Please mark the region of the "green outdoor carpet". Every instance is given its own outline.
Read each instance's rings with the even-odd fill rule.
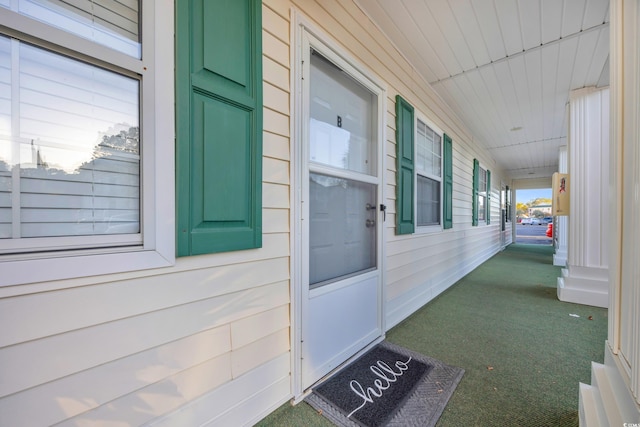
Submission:
[[[436,426],[523,426],[578,426],[578,382],[590,383],[591,361],[602,363],[607,329],[607,309],[560,302],[556,295],[556,281],[561,269],[552,265],[553,247],[547,246],[514,244],[492,258],[387,333],[388,341],[464,369],[465,373]],[[305,402],[292,407],[288,403],[260,422],[258,426],[332,426]]]

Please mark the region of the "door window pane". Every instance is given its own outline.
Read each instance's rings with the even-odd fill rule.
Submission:
[[[14,89],[0,92],[0,238],[15,238],[117,234],[140,234],[139,81],[13,40],[6,44],[7,38],[0,38],[0,70],[17,70],[18,82],[0,75],[0,86]],[[3,50],[4,46],[18,51],[17,60]],[[11,99],[12,92],[19,99]]]
[[[373,142],[375,140],[377,96],[317,52],[312,51],[311,58],[310,109],[310,161],[333,167],[372,175],[376,175],[376,160]]]
[[[319,285],[374,268],[376,264],[376,233],[377,224],[376,185],[350,180],[311,173],[309,186],[310,198],[309,212],[310,230],[309,280],[311,285]]]

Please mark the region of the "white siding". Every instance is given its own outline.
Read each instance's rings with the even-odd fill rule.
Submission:
[[[177,259],[176,266],[169,269],[4,288],[0,294],[0,322],[11,326],[0,332],[0,425],[92,425],[105,422],[139,425],[159,418],[175,426],[171,413],[195,401],[206,401],[210,404],[203,408],[203,423],[221,415],[239,425],[266,414],[265,407],[272,409],[290,397],[289,193],[289,113],[288,22],[265,6],[264,67],[263,249]],[[193,411],[177,411],[175,417],[197,415],[199,408],[196,404]]]
[[[467,129],[352,1],[265,0],[263,9],[264,135],[263,180],[263,245],[262,249],[180,258],[172,268],[0,289],[0,323],[6,326],[0,334],[0,425],[92,425],[100,422],[165,425],[240,425],[255,422],[292,397],[290,326],[291,285],[290,280],[291,205],[290,88],[290,8],[294,6],[387,85],[385,198],[388,208],[385,233],[386,327],[392,327],[501,249],[499,193],[502,176],[489,155],[476,144]],[[436,233],[406,236],[395,236],[395,94],[400,94],[453,139],[453,229]],[[471,227],[471,187],[473,158],[477,158],[492,171],[492,195],[491,226]]]

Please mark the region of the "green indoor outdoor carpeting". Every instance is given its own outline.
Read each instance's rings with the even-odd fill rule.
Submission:
[[[493,257],[387,333],[387,340],[465,370],[465,374],[439,420],[437,427],[460,426],[500,426],[543,427],[578,426],[578,382],[590,383],[591,361],[602,363],[607,329],[607,309],[561,302],[556,297],[556,281],[561,269],[552,265],[553,248],[548,246],[514,244]],[[259,426],[328,426],[332,425],[304,402],[293,407],[286,404],[260,422]]]

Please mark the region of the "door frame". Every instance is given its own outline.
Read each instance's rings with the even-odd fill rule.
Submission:
[[[328,49],[337,60],[337,64],[346,72],[354,72],[353,77],[360,81],[363,76],[372,85],[378,95],[377,130],[378,145],[377,152],[377,171],[379,178],[377,194],[379,203],[385,203],[386,141],[387,87],[369,68],[356,60],[352,54],[345,49],[298,10],[292,7],[290,30],[291,37],[290,44],[290,103],[292,107],[290,117],[290,157],[291,161],[290,176],[290,240],[291,340],[291,386],[294,404],[302,401],[310,391],[303,388],[302,379],[302,333],[304,319],[303,300],[308,297],[309,289],[302,286],[303,280],[303,244],[309,244],[302,239],[303,234],[301,225],[302,211],[301,206],[304,172],[306,168],[303,145],[309,142],[304,134],[306,126],[303,122],[307,114],[308,106],[303,96],[303,86],[302,77],[309,64],[303,64],[303,43],[305,34],[321,45],[323,49]],[[386,227],[382,220],[384,214],[379,212],[380,225],[377,240],[377,267],[379,271],[379,300],[378,313],[381,336],[352,357],[349,361],[357,357],[384,339],[386,328],[385,297],[385,238]]]

